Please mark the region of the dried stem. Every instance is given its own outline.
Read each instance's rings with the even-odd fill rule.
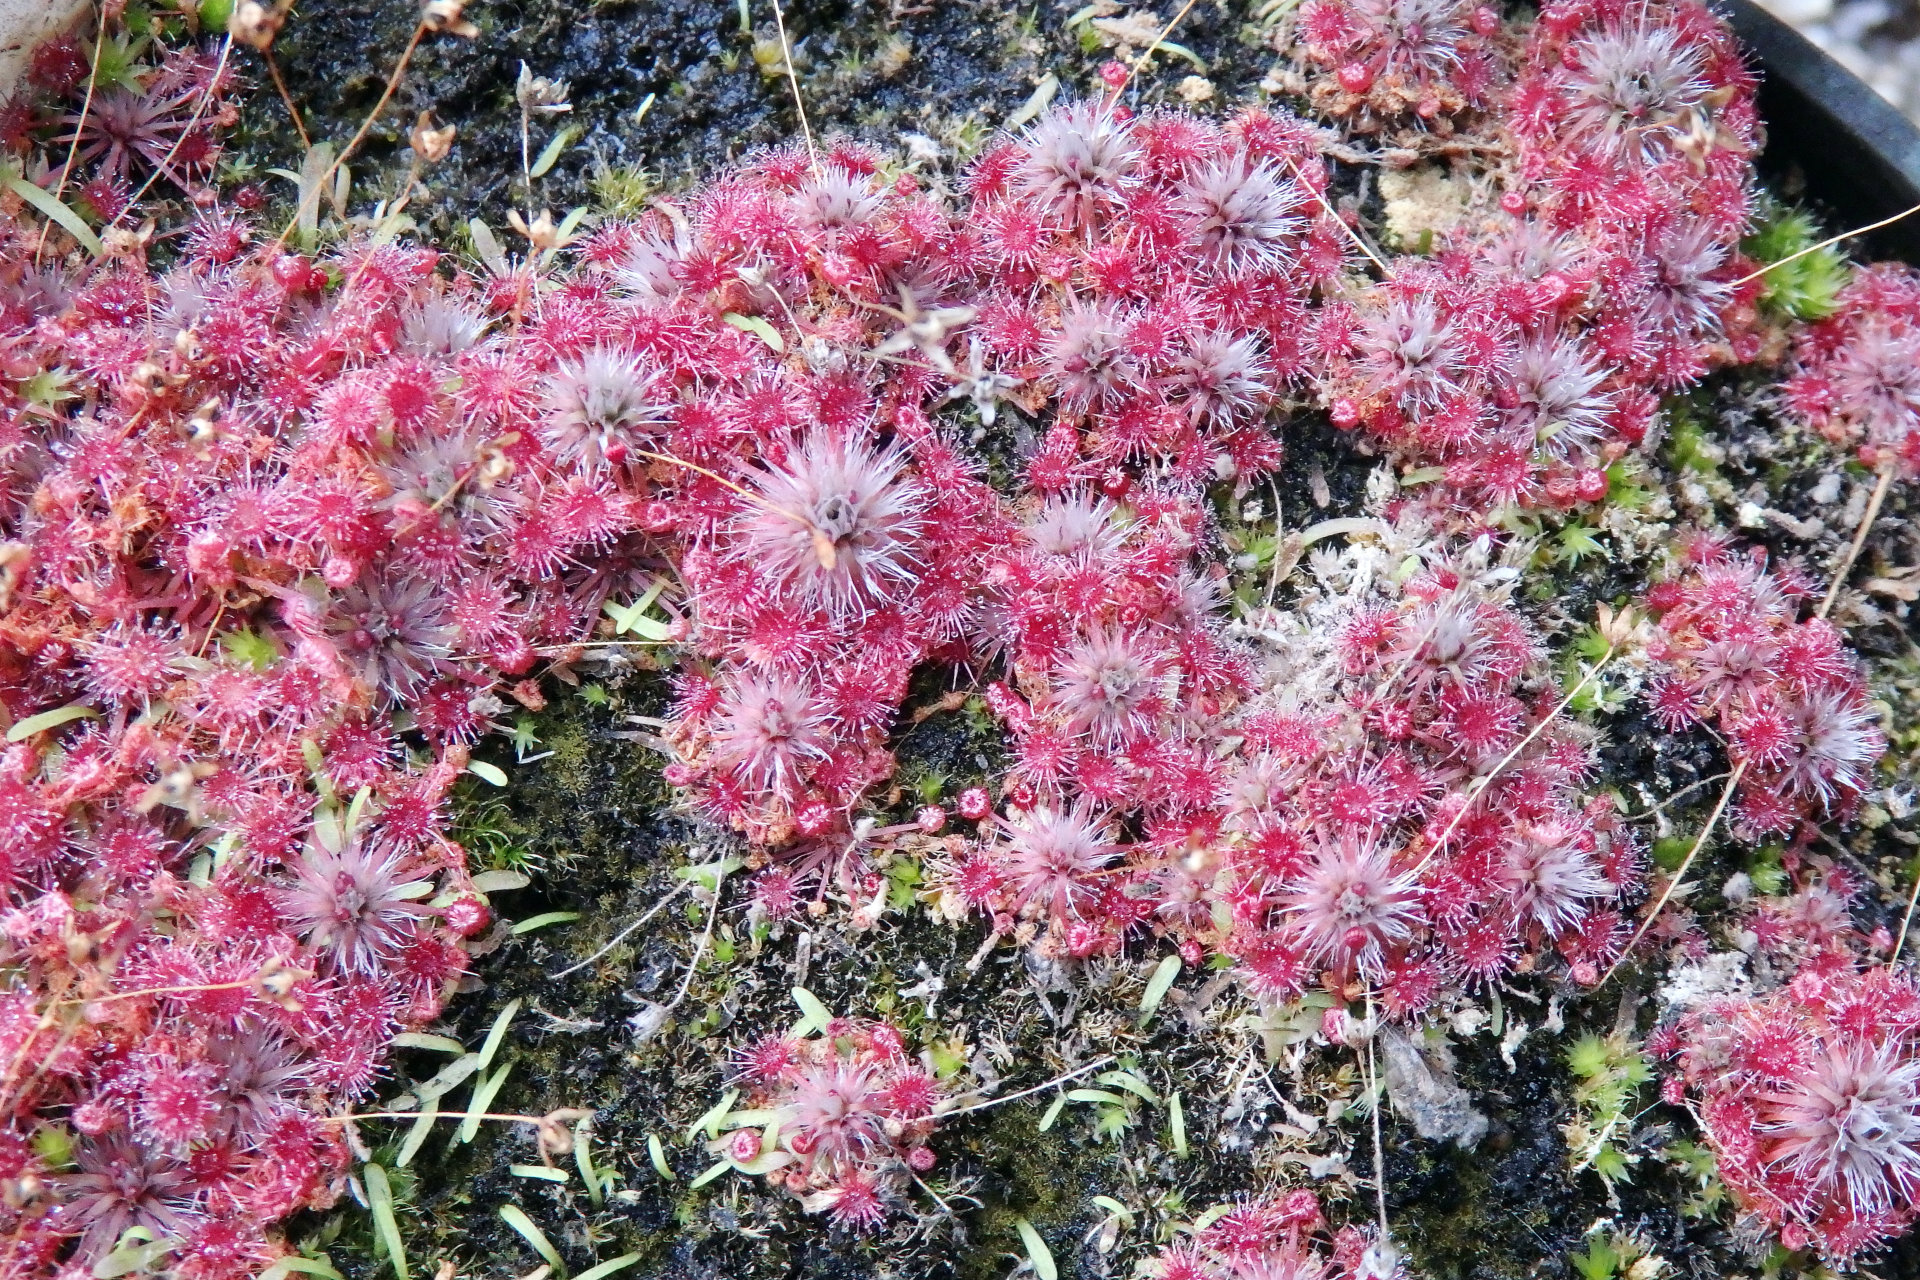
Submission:
[[[1667,809],[1684,797],[1701,788],[1725,780],[1729,775],[1723,774],[1701,779],[1684,787],[1639,813],[1624,815],[1620,820],[1624,822],[1639,822],[1658,815],[1664,814]]]
[[[1727,783],[1708,819],[1652,908],[1643,920],[1639,928],[1596,987],[1603,985],[1624,962],[1643,938],[1685,877],[1694,860],[1717,825],[1745,772],[1749,762],[1741,761],[1728,777]]]
[[[1571,703],[1582,691],[1611,661],[1616,651],[1611,643],[1601,658],[1539,723],[1534,726],[1489,772],[1476,778],[1469,786],[1466,799],[1430,847],[1426,855],[1414,870],[1415,875],[1431,861],[1480,797],[1488,790],[1492,783]]]
[[[1833,576],[1826,596],[1817,612],[1817,616],[1824,619],[1828,616],[1846,579],[1859,555],[1889,491],[1894,471],[1892,462],[1882,462],[1877,482],[1845,557]]]
[[[242,980],[215,984],[199,984],[148,988],[89,997],[74,998],[61,1002],[63,1007],[78,1007],[157,995],[185,994],[242,989],[257,985],[256,977]]]
[[[1920,204],[1879,221],[1835,235],[1764,266],[1732,282],[1729,287],[1737,288],[1771,271],[1817,251],[1837,244],[1847,239],[1885,227],[1920,212]]]
[[[1384,1100],[1384,1089],[1378,1087],[1374,1047],[1377,1036],[1377,1025],[1374,1012],[1373,996],[1370,990],[1366,996],[1367,1019],[1369,1027],[1366,1043],[1366,1060],[1367,1086],[1371,1103],[1372,1137],[1378,1222],[1382,1247],[1386,1247],[1390,1237],[1385,1191],[1385,1179],[1381,1111]]]
[[[417,1120],[424,1115],[431,1115],[435,1121],[451,1119],[462,1120],[470,1119],[541,1124],[546,1117],[506,1113],[498,1113],[439,1111],[391,1112],[354,1113],[316,1117],[322,1123],[351,1123],[365,1120],[382,1119],[398,1120],[402,1119]]]
[[[229,35],[223,42],[220,56],[205,92],[201,95],[187,124],[160,162],[128,200],[125,207],[113,220],[114,224],[138,207],[142,198],[163,173],[184,187],[179,176],[170,172],[171,162],[204,113],[213,93],[213,87],[224,74],[234,39]]]
[[[591,956],[553,975],[554,980],[564,978],[596,962],[612,950],[627,937],[650,921],[669,905],[691,882],[685,881],[664,897],[638,919],[623,929]]]
[[[416,26],[386,82],[381,95],[356,132],[317,180],[316,187],[322,191],[336,172],[355,152],[365,139],[393,97],[417,48],[429,29],[424,17]],[[297,219],[289,222],[278,239],[278,244],[283,247],[297,226]]]
[[[785,514],[762,497],[713,471],[686,460],[667,455],[645,450],[636,449],[631,452],[648,459],[684,468],[704,476],[719,483],[763,510],[779,514]]]
[[[321,179],[322,185],[335,169],[353,155],[384,111],[396,91],[412,57],[429,28],[423,19],[415,28],[386,83],[381,96],[357,131],[338,155]]]
[[[939,1118],[970,1114],[1035,1094],[1060,1085],[1115,1061],[1115,1055],[1108,1055],[1038,1085],[1001,1097],[990,1099],[967,1106],[936,1112]]]
[[[1303,187],[1308,187],[1319,205],[1384,276],[1391,276],[1392,272],[1385,261],[1330,203],[1323,192],[1307,184],[1290,156],[1285,160],[1296,181]]]
[[[1914,888],[1910,893],[1899,934],[1888,962],[1890,967],[1897,962],[1904,946],[1916,908],[1916,903],[1920,903],[1920,872],[1916,872]]]
[[[52,195],[55,200],[59,200],[67,187],[76,158],[81,135],[89,115],[97,87],[100,53],[105,41],[106,17],[102,7],[95,33],[95,45],[81,112],[74,128],[73,136]],[[36,265],[44,248],[52,224],[43,224],[35,250]]]
[[[688,993],[697,970],[711,942],[720,907],[720,902],[717,887],[713,902],[707,905],[707,919],[706,926],[678,991],[665,1008],[670,1011],[678,1007]]]
[[[791,47],[784,23],[784,16],[780,0],[771,0],[785,69],[811,165],[817,176],[819,169],[819,161],[792,58]]]
[[[289,113],[290,117],[302,144],[303,150],[310,150],[313,144],[303,122],[301,114],[286,85],[270,46],[261,52],[273,82]]]
[[[1150,45],[1128,65],[1126,75],[1114,89],[1108,101],[1110,106],[1124,92],[1139,69],[1146,65],[1154,53],[1194,6],[1197,0],[1186,0],[1185,4],[1159,32]]]

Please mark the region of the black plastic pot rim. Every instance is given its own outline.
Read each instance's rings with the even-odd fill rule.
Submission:
[[[1792,197],[1810,199],[1840,224],[1835,230],[1866,225],[1901,213],[1920,203],[1920,128],[1835,60],[1751,0],[1723,0],[1722,10],[1761,70],[1760,108],[1768,138],[1759,166],[1779,190]],[[1920,261],[1920,218],[1920,214],[1866,236],[1874,253]]]

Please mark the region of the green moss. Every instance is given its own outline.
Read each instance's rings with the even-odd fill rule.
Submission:
[[[1403,1214],[1395,1240],[1410,1254],[1416,1274],[1435,1280],[1445,1280],[1465,1274],[1503,1278],[1516,1274],[1493,1246],[1510,1232],[1511,1223],[1490,1223],[1487,1212],[1499,1202],[1484,1165],[1470,1160],[1452,1160],[1427,1153],[1420,1158],[1425,1176],[1443,1176],[1451,1181],[1456,1193],[1450,1206],[1442,1210],[1423,1203],[1411,1218]],[[1501,1207],[1501,1212],[1513,1216],[1524,1228],[1537,1229],[1550,1226],[1547,1206],[1540,1202]]]
[[[1742,253],[1763,264],[1777,264],[1762,275],[1761,305],[1777,316],[1805,321],[1821,320],[1837,309],[1839,296],[1851,279],[1851,269],[1838,246],[1827,245],[1816,248],[1823,238],[1818,224],[1809,212],[1770,200],[1762,203],[1755,232],[1742,242]]]
[[[1071,1255],[1066,1232],[1087,1198],[1077,1193],[1091,1181],[1101,1185],[1109,1179],[1090,1177],[1110,1162],[1109,1154],[1091,1142],[1076,1139],[1068,1125],[1057,1125],[1045,1134],[1038,1129],[1046,1104],[1018,1103],[997,1111],[981,1143],[992,1154],[1003,1184],[1000,1194],[977,1214],[983,1247],[963,1262],[959,1275],[964,1280],[1004,1275],[1003,1254],[1025,1255],[1014,1222],[1023,1217],[1038,1229],[1058,1258]]]
[[[654,184],[647,172],[639,166],[613,166],[602,164],[595,167],[589,182],[597,210],[616,217],[634,217],[644,211],[654,191]]]
[[[1580,1038],[1567,1052],[1567,1066],[1577,1080],[1573,1093],[1575,1116],[1567,1128],[1577,1171],[1591,1168],[1610,1185],[1627,1179],[1634,1158],[1623,1149],[1630,1125],[1630,1113],[1643,1086],[1653,1079],[1651,1063],[1625,1035],[1617,1032],[1605,1037],[1590,1033]]]
[[[589,790],[591,780],[588,773],[591,745],[586,731],[578,718],[569,717],[556,723],[550,721],[542,736],[545,750],[550,753],[542,779],[545,785],[576,794]]]
[[[1724,451],[1712,441],[1700,413],[1691,398],[1677,397],[1667,402],[1668,432],[1666,452],[1672,466],[1681,471],[1690,471],[1705,477],[1717,477]]]

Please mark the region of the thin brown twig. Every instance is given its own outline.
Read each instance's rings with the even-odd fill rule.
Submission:
[[[223,619],[227,608],[227,602],[223,599],[218,606],[215,614],[207,629],[206,633],[194,656],[197,659],[203,656],[207,648],[213,641],[217,633],[218,626]]]
[[[250,978],[226,983],[146,988],[137,990],[109,993],[97,996],[72,998],[61,1002],[62,1007],[82,1007],[97,1004],[156,995],[182,994],[231,990],[257,986],[257,979]]]
[[[996,1098],[987,1099],[977,1103],[936,1112],[936,1116],[941,1119],[973,1113],[1036,1094],[1064,1083],[1116,1061],[1115,1055],[1108,1054],[1094,1061],[1035,1086]]]
[[[692,462],[669,455],[636,448],[633,453],[646,458],[691,470],[721,484],[764,510],[780,513],[779,509],[762,497],[719,474]]]
[[[1319,205],[1353,242],[1367,258],[1371,260],[1384,276],[1391,276],[1392,272],[1387,264],[1359,233],[1329,202],[1323,192],[1307,183],[1290,156],[1285,160],[1297,183],[1309,189]]]
[[[1619,820],[1623,822],[1640,822],[1664,813],[1677,801],[1696,790],[1725,780],[1727,773],[1700,779],[1674,792],[1641,812],[1623,815]]]
[[[270,46],[261,52],[273,82],[288,111],[304,150],[311,150],[312,141],[304,125],[301,114],[286,85]]]
[[[386,83],[381,96],[357,131],[334,160],[333,164],[321,178],[322,184],[332,172],[354,154],[382,113],[396,91],[413,55],[429,28],[424,20],[417,25]]]
[[[1274,547],[1263,604],[1263,608],[1270,611],[1281,580],[1280,571],[1285,535],[1283,521],[1282,499],[1276,483],[1270,474],[1268,481],[1274,504]],[[1292,571],[1291,565],[1288,572],[1290,577]],[[1299,562],[1296,556],[1295,565]]]
[[[1888,962],[1890,967],[1897,962],[1904,946],[1916,908],[1916,904],[1920,902],[1920,872],[1916,872],[1915,883],[1904,913],[1900,932]]]
[[[20,1102],[30,1096],[41,1077],[49,1071],[73,1036],[75,1020],[68,1018],[51,1048],[40,1056],[32,1074],[16,1087],[16,1074],[42,1035],[57,1024],[56,1012],[65,1006],[65,998],[74,985],[72,974],[60,974],[54,978],[47,1003],[35,1028],[26,1034],[0,1074],[0,1114],[14,1114]],[[116,948],[101,958],[100,966],[103,973],[115,969],[122,958],[128,942],[122,941]]]
[[[8,1113],[12,1114],[17,1104],[31,1098],[42,1080],[50,1073],[61,1054],[72,1042],[76,1034],[76,1023],[70,1020],[60,1027],[60,1033],[50,1051],[36,1064],[32,1073],[20,1086],[15,1098],[7,1101]]]
[[[116,223],[137,208],[145,194],[164,173],[185,190],[179,176],[170,172],[171,163],[204,113],[212,97],[216,85],[225,72],[232,46],[232,37],[228,36],[223,43],[220,55],[213,74],[195,106],[186,126],[172,144],[160,162],[128,200],[109,225]]]
[[[1580,693],[1611,661],[1616,651],[1611,643],[1600,660],[1594,665],[1539,723],[1534,726],[1488,773],[1476,778],[1469,786],[1466,802],[1462,804],[1430,847],[1426,855],[1411,873],[1416,875],[1430,863],[1474,804],[1491,787],[1492,783],[1571,703]]]
[[[423,1111],[413,1112],[394,1111],[390,1112],[355,1113],[315,1117],[320,1123],[350,1123],[364,1120],[381,1119],[408,1119],[417,1120],[424,1115],[431,1115],[435,1120],[456,1119],[464,1120],[469,1119],[520,1122],[540,1125],[546,1117],[505,1113]]]
[[[632,647],[667,647],[681,642],[670,640],[625,640],[588,637],[577,641],[532,647],[530,651],[539,656],[550,656],[577,649],[590,651],[607,648]],[[482,661],[491,655],[480,653],[459,653],[450,656],[446,661],[453,662]]]
[[[439,514],[457,497],[461,490],[478,472],[487,460],[482,456],[474,461],[455,477],[453,484],[422,513],[414,518],[410,523],[399,529],[395,535],[396,540],[411,533],[428,519]],[[480,446],[483,450],[491,445],[490,441]],[[408,186],[411,187],[413,180],[410,176]]]
[[[8,1092],[12,1089],[16,1073],[43,1034],[54,1029],[58,1022],[55,1010],[62,1007],[64,1002],[56,1000],[48,1003],[35,1027],[22,1039],[19,1047],[8,1062],[4,1071],[0,1073],[0,1098],[7,1102],[11,1115],[12,1098],[8,1097]],[[42,1061],[49,1061],[57,1056],[58,1048],[42,1055]]]
[[[1827,594],[1817,612],[1817,616],[1823,619],[1827,617],[1836,601],[1838,595],[1861,551],[1889,491],[1895,468],[1891,462],[1884,462],[1880,466],[1878,480],[1844,559],[1832,578]]]
[[[1626,960],[1648,931],[1684,879],[1694,860],[1719,822],[1748,766],[1749,761],[1741,761],[1730,774],[1726,785],[1709,817],[1679,866],[1633,936],[1596,987],[1603,986]]]
[[[413,55],[429,29],[424,17],[416,26],[386,82],[381,95],[356,132],[319,177],[315,185],[317,191],[324,192],[327,183],[344,163],[356,152],[395,94]],[[298,216],[286,225],[276,244],[284,247],[298,225]]]
[[[684,890],[690,887],[692,881],[683,881],[634,922],[625,927],[591,956],[552,976],[557,981],[591,965],[610,952],[628,936],[651,920],[669,905]]]
[[[1373,995],[1370,989],[1366,994],[1366,1007],[1369,1026],[1366,1042],[1366,1070],[1371,1114],[1375,1185],[1380,1242],[1383,1248],[1388,1246],[1390,1233],[1385,1192],[1385,1175],[1381,1116],[1380,1111],[1386,1100],[1384,1087],[1379,1086],[1374,1047],[1378,1032]]]
[[[950,1219],[953,1215],[953,1210],[949,1202],[924,1181],[917,1173],[913,1173],[913,1178],[916,1184],[940,1205],[941,1209]]]
[[[1777,268],[1850,238],[1885,227],[1920,212],[1920,205],[1916,205],[1885,219],[1835,235],[1764,266],[1732,282],[1729,287],[1737,288]]]
[[[811,166],[815,174],[819,173],[819,161],[792,57],[791,45],[785,27],[781,0],[771,0],[786,73],[794,101]]]
[[[30,1096],[40,1080],[52,1069],[60,1054],[74,1038],[76,1019],[68,1018],[51,1048],[41,1056],[31,1075],[15,1088],[15,1076],[27,1055],[35,1046],[40,1036],[56,1024],[56,1010],[66,1007],[65,998],[74,985],[71,974],[61,974],[54,979],[53,989],[48,992],[49,1002],[35,1028],[26,1035],[0,1075],[0,1114],[14,1114],[21,1102]],[[130,935],[100,958],[99,969],[104,974],[117,969],[131,940]]]
[[[1185,4],[1161,30],[1150,45],[1128,65],[1125,77],[1113,90],[1108,102],[1110,106],[1116,102],[1129,85],[1136,72],[1147,63],[1175,28],[1193,8],[1197,0],[1186,0]]]
[[[75,124],[73,135],[52,196],[57,201],[63,196],[76,160],[82,131],[86,124],[96,91],[100,56],[105,41],[106,19],[103,5],[99,10],[99,18],[95,33],[95,45],[81,112]],[[51,223],[43,223],[35,250],[35,260],[37,264],[51,229]]]
[[[678,1007],[688,994],[697,971],[712,941],[715,924],[720,913],[720,900],[716,885],[714,901],[706,906],[707,914],[706,926],[688,966],[687,970],[679,989],[673,998],[665,1007],[668,1012]]]

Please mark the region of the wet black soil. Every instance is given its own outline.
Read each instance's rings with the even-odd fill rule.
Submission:
[[[644,170],[657,187],[679,187],[748,152],[796,139],[799,123],[768,1],[649,0],[641,4],[474,3],[465,14],[480,30],[473,40],[434,34],[421,43],[389,107],[360,150],[365,192],[393,193],[408,165],[407,133],[423,109],[460,130],[450,155],[427,174],[431,197],[412,209],[428,233],[443,236],[477,215],[499,228],[509,207],[569,208],[593,202],[595,170]],[[785,6],[784,17],[809,124],[818,137],[844,133],[898,153],[910,133],[933,140],[949,158],[989,136],[1052,72],[1066,95],[1086,90],[1109,50],[1085,49],[1066,25],[1077,4],[1018,5],[950,0],[927,5],[797,2]],[[348,139],[377,101],[414,28],[416,10],[404,3],[347,0],[313,7],[290,21],[274,47],[292,96],[315,140]],[[1243,38],[1244,11],[1212,3],[1196,5],[1181,26],[1179,42],[1204,60],[1223,102],[1237,101],[1263,73],[1267,59]],[[514,87],[523,62],[533,75],[569,83],[572,112],[534,121],[530,150],[536,155],[560,126],[581,131],[528,198],[523,182],[521,118]],[[256,96],[245,125],[256,164],[299,168],[285,107],[273,93]],[[1143,102],[1167,98],[1192,65],[1177,61],[1131,91]],[[250,56],[250,72],[266,83],[266,69]]]

